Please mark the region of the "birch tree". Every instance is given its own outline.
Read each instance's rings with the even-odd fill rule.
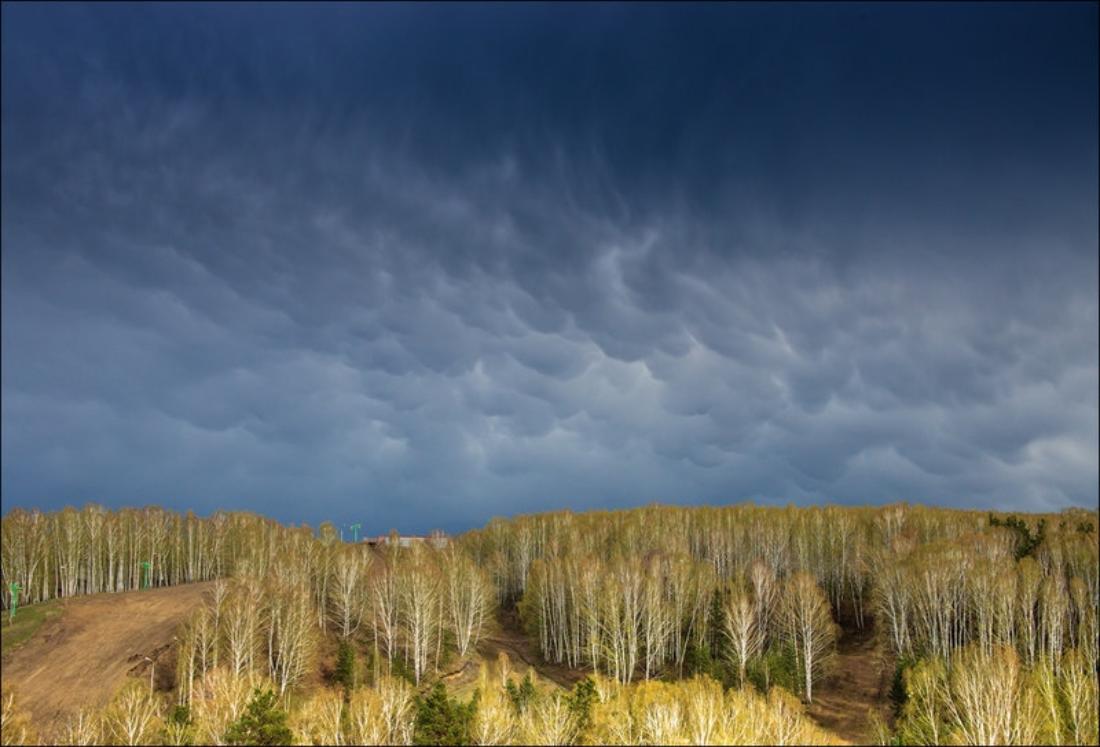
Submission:
[[[364,589],[366,576],[372,556],[360,546],[352,546],[337,551],[331,563],[331,577],[327,591],[328,596],[329,618],[339,636],[345,640],[358,630],[363,619],[365,594]]]
[[[318,634],[312,607],[310,590],[303,581],[287,585],[277,582],[269,586],[266,593],[265,616],[264,622],[268,670],[272,680],[276,683],[279,694],[284,695],[289,687],[300,680],[310,669],[315,656]]]
[[[441,614],[441,586],[438,572],[428,556],[428,551],[417,548],[415,555],[409,559],[402,569],[399,582],[400,617],[403,631],[407,639],[406,655],[411,656],[415,683],[419,683],[427,669],[428,660],[435,648],[439,632],[438,621]]]
[[[153,741],[154,735],[160,724],[159,705],[154,696],[144,684],[139,682],[130,682],[114,699],[104,714],[103,725],[113,744],[130,745],[148,744]]]
[[[446,554],[442,564],[446,588],[446,602],[449,624],[455,640],[459,655],[463,657],[476,646],[481,637],[486,618],[491,609],[493,594],[489,580],[484,573],[472,560],[452,546]]]
[[[806,701],[812,703],[813,683],[820,675],[833,650],[836,634],[836,627],[832,620],[828,601],[811,575],[801,571],[794,574],[786,583],[781,601],[784,627],[788,640],[794,648],[803,677]]]
[[[737,583],[726,598],[724,610],[723,632],[729,643],[729,650],[732,663],[738,668],[739,682],[743,688],[745,681],[745,671],[747,663],[760,652],[763,640],[759,624],[761,617],[748,590]]]

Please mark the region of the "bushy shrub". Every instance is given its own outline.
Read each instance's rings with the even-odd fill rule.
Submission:
[[[180,704],[173,707],[168,713],[167,720],[170,723],[182,726],[189,726],[192,722],[191,710],[189,706],[184,704]]]
[[[908,696],[905,684],[905,673],[916,663],[914,659],[907,657],[900,657],[896,662],[889,695],[893,708],[895,718],[900,716],[905,704],[908,700]]]
[[[521,684],[517,687],[511,679],[506,682],[505,687],[507,693],[512,703],[517,715],[522,714],[536,694],[535,688],[531,676],[530,671],[528,671]]]

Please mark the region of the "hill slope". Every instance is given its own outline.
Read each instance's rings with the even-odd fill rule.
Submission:
[[[46,732],[65,715],[83,706],[102,707],[131,673],[150,676],[147,657],[161,663],[152,671],[158,682],[170,681],[174,675],[169,664],[171,649],[177,627],[199,603],[212,581],[178,586],[114,594],[101,594],[64,600],[61,614],[45,622],[31,638],[4,658],[0,682],[5,693],[13,689],[41,732]]]

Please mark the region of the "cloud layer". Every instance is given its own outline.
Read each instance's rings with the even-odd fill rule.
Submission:
[[[361,520],[373,530],[465,529],[499,513],[667,502],[915,502],[1041,510],[1098,502],[1097,53],[1095,7],[689,9],[413,8],[3,7],[2,493],[5,507],[84,502],[254,509],[288,521]],[[936,57],[924,47],[943,28]]]

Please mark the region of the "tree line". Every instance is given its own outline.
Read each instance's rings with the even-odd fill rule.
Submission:
[[[210,670],[196,681],[189,705],[171,705],[135,680],[122,689],[104,709],[85,708],[70,716],[59,729],[45,736],[44,744],[71,745],[106,744],[132,745],[385,744],[569,745],[574,744],[723,744],[824,745],[840,743],[806,717],[798,700],[778,687],[763,695],[751,689],[726,689],[706,674],[670,683],[653,680],[627,684],[599,675],[587,677],[569,691],[540,681],[528,671],[522,679],[504,654],[493,664],[481,663],[473,695],[464,701],[449,695],[442,681],[420,691],[405,678],[382,675],[378,680],[344,690],[322,687],[293,698],[279,698],[277,682],[258,672],[236,673],[225,665]],[[11,693],[3,695],[0,728],[4,744],[35,744],[40,736]]]
[[[273,679],[281,695],[312,669],[320,639],[326,632],[373,654],[371,660],[387,674],[406,671],[416,685],[430,672],[437,673],[441,662],[452,652],[463,658],[476,647],[492,611],[493,593],[489,576],[455,545],[443,550],[419,545],[403,549],[394,541],[381,554],[364,544],[344,544],[322,531],[321,539],[287,543],[270,557],[262,548],[241,558],[234,578],[216,581],[206,603],[184,624],[179,636],[178,659],[181,702],[189,702],[195,680],[224,664],[236,675],[259,672]]]
[[[150,561],[153,586],[216,579],[204,603],[180,629],[174,707],[189,714],[186,726],[157,700],[158,734],[225,744],[253,701],[269,689],[275,701],[255,708],[281,711],[296,739],[338,744],[358,741],[406,743],[438,731],[483,744],[542,739],[540,728],[557,740],[636,742],[760,739],[750,725],[732,732],[733,722],[772,724],[768,739],[818,740],[789,691],[811,703],[827,672],[841,628],[876,634],[896,666],[896,728],[883,738],[901,743],[1004,742],[1096,743],[1098,550],[1094,511],[1021,517],[897,504],[878,508],[650,507],[614,512],[558,512],[494,520],[440,548],[391,542],[379,548],[341,542],[333,525],[287,527],[251,514],[217,513],[205,519],[151,508],[111,512],[94,505],[50,514],[14,510],[1,519],[3,580],[20,582],[27,601],[137,588],[144,582],[142,563]],[[469,660],[499,616],[516,615],[547,662],[588,673],[594,705],[583,716],[570,710],[575,693],[521,693],[506,671],[483,676],[475,702],[457,703],[429,690],[450,662]],[[326,645],[339,645],[338,689],[305,687]],[[95,721],[104,739],[108,712],[80,716],[67,729]],[[703,712],[725,726],[704,727]],[[447,722],[434,732],[420,720]],[[1002,682],[994,693],[980,684]]]
[[[241,557],[254,553],[257,544],[272,548],[280,547],[288,536],[311,532],[306,528],[286,528],[274,521],[248,513],[217,512],[203,519],[190,512],[182,514],[155,507],[112,511],[90,503],[79,510],[71,507],[52,513],[14,509],[0,519],[0,571],[4,581],[3,600],[4,610],[11,604],[8,584],[19,583],[22,604],[93,593],[135,590],[147,583],[151,586],[165,586],[232,576]]]

